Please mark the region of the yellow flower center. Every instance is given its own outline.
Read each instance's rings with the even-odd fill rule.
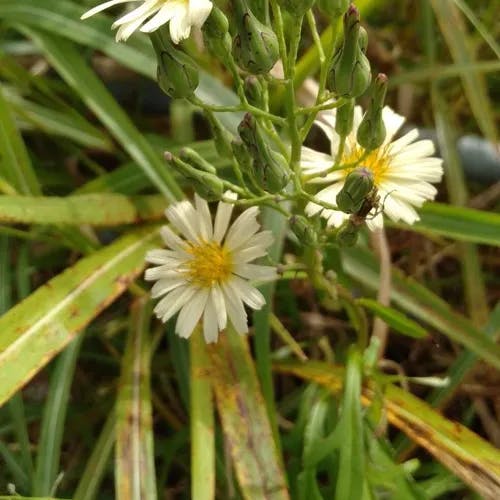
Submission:
[[[187,261],[187,270],[186,272],[188,279],[198,286],[206,288],[210,287],[216,283],[221,283],[228,279],[233,271],[233,263],[231,253],[226,249],[215,242],[209,241],[210,242],[193,243],[189,243],[185,249],[194,259]]]
[[[379,187],[390,166],[390,156],[388,150],[388,145],[374,150],[369,153],[364,158],[365,150],[356,144],[351,144],[350,151],[348,154],[344,154],[342,158],[342,163],[347,164],[357,163],[359,161],[357,167],[362,166],[366,168],[372,172],[375,186]],[[344,169],[345,176],[347,176],[355,167]]]

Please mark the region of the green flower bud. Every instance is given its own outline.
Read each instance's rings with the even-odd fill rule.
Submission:
[[[317,0],[317,3],[320,10],[333,19],[339,18],[341,16],[347,11],[350,1],[351,0]]]
[[[375,80],[369,105],[357,130],[357,142],[366,150],[371,151],[381,146],[385,140],[386,134],[386,128],[382,116],[385,98],[387,90],[388,80],[385,74],[379,74]]]
[[[337,109],[336,113],[335,124],[335,130],[339,136],[343,137],[347,137],[350,133],[353,127],[354,109],[355,103],[355,99],[349,99],[344,105]]]
[[[316,0],[282,0],[281,2],[283,9],[287,11],[291,16],[300,18],[305,15],[306,12],[312,7]]]
[[[230,34],[229,33],[229,21],[223,12],[217,7],[213,5],[210,15],[202,26],[202,31],[205,44],[208,50],[217,57],[222,60],[224,60],[230,52],[232,43]]]
[[[246,0],[237,0],[233,2],[235,13],[235,19],[237,26],[237,33],[233,40],[233,55],[238,65],[243,69],[253,74],[261,74],[268,73],[279,58],[279,47],[276,34],[270,28],[259,21],[248,7]]]
[[[190,97],[194,92],[198,86],[199,81],[198,72],[195,64],[189,56],[174,47],[167,36],[163,34],[160,29],[150,34],[150,35],[156,54],[158,62],[157,73],[158,84],[163,91],[172,98],[183,98]]]
[[[366,30],[364,27],[360,26],[359,31],[358,45],[362,53],[365,54],[368,46],[368,35]]]
[[[226,129],[215,115],[212,112],[208,111],[204,113],[206,117],[209,122],[212,133],[213,134],[215,147],[218,153],[223,157],[230,158],[232,155],[232,151],[231,142],[233,139],[233,135]]]
[[[239,165],[242,172],[248,175],[253,176],[253,159],[244,143],[240,138],[237,138],[232,141],[231,145],[233,154],[237,161]]]
[[[253,169],[254,176],[257,182],[267,191],[271,193],[276,193],[282,190],[288,183],[291,176],[291,172],[285,159],[282,155],[272,149],[256,121],[254,117],[249,113],[247,113],[238,128],[240,136],[254,160]]]
[[[212,174],[217,174],[217,169],[194,150],[188,147],[185,147],[181,149],[179,156],[181,160],[199,170]]]
[[[317,244],[317,233],[305,217],[296,215],[293,215],[289,220],[289,226],[290,228],[298,239],[300,243],[306,246],[313,246]]]
[[[212,173],[209,173],[203,170],[199,170],[168,152],[165,152],[165,159],[170,166],[185,178],[199,195],[208,201],[213,201],[220,200],[225,189],[222,180]]]
[[[360,34],[360,22],[359,13],[355,6],[351,4],[348,10],[344,16],[344,39],[342,45],[333,58],[332,64],[327,77],[327,88],[341,97],[350,98],[358,97],[365,92],[369,85],[371,76],[370,65],[362,49],[365,42],[363,37],[361,46],[359,42]]]
[[[372,172],[368,169],[363,167],[358,167],[347,175],[343,186],[336,198],[337,207],[342,211],[349,214],[355,214],[360,210],[366,198],[372,191],[374,187],[374,181]]]
[[[351,247],[355,245],[357,241],[359,232],[359,226],[353,224],[350,220],[346,220],[340,227],[336,235],[336,240],[340,247]]]
[[[245,94],[249,103],[254,106],[259,108],[264,109],[264,91],[261,83],[257,77],[253,75],[250,75],[245,78],[244,84],[244,88]]]

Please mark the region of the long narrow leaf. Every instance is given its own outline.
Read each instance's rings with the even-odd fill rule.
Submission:
[[[0,318],[0,372],[2,376],[0,387],[0,405],[28,381],[59,352],[98,314],[124,292],[128,285],[143,269],[145,252],[158,244],[156,230],[146,229],[124,236],[111,245],[83,259],[44,285]]]

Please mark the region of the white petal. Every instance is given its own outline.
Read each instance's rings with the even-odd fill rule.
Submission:
[[[189,337],[200,319],[205,307],[210,292],[206,289],[202,289],[195,293],[191,300],[183,306],[177,319],[175,332],[181,337],[185,338]]]
[[[139,28],[142,23],[142,18],[123,25],[118,28],[115,38],[117,42],[125,41]]]
[[[372,231],[383,228],[384,222],[383,215],[380,213],[378,214],[372,218],[368,217],[366,220],[366,224],[368,228]]]
[[[225,235],[229,224],[234,206],[235,205],[223,202],[219,202],[218,205],[214,225],[214,231],[213,238],[217,243],[221,242]]]
[[[260,282],[273,280],[277,278],[277,272],[275,267],[271,266],[265,266],[261,265],[244,263],[235,265],[234,274],[243,278],[249,279],[253,281],[258,281]]]
[[[260,291],[248,283],[247,281],[236,276],[232,277],[234,278],[227,282],[227,287],[232,290],[234,294],[240,298],[243,302],[253,309],[257,310],[262,308],[266,302],[264,297]]]
[[[199,219],[199,232],[202,238],[207,241],[212,239],[213,233],[212,220],[208,204],[206,201],[196,194],[195,195],[195,203],[196,209],[198,213]]]
[[[413,129],[395,141],[390,144],[388,151],[390,155],[396,155],[401,151],[407,146],[415,141],[419,137],[419,133],[417,129]]]
[[[210,296],[207,301],[205,308],[203,320],[203,332],[205,341],[207,344],[217,342],[219,330],[216,309]]]
[[[223,245],[230,250],[243,245],[259,230],[260,226],[256,220],[256,217],[259,212],[259,208],[254,206],[249,208],[239,215],[228,231]]]
[[[199,230],[196,210],[189,201],[186,200],[179,202],[172,205],[166,209],[165,214],[172,224],[190,241],[197,241],[199,238]]]
[[[208,17],[212,9],[212,2],[208,0],[195,0],[197,1],[189,0],[189,18],[190,22],[193,26],[200,27],[202,26]]]
[[[161,279],[176,278],[180,275],[179,270],[177,266],[173,267],[169,264],[156,267],[148,268],[145,272],[145,280],[149,281],[153,281]]]
[[[243,305],[242,301],[238,298],[224,285],[222,285],[223,292],[228,315],[231,322],[236,331],[240,334],[248,333],[247,315]]]
[[[126,3],[134,1],[142,1],[140,0],[110,0],[101,4],[100,4],[84,13],[81,17],[80,19],[86,19],[98,13],[115,5],[121,4],[122,3]]]
[[[198,289],[190,286],[183,286],[175,289],[163,298],[155,307],[154,311],[161,320],[165,323],[185,304],[189,302]]]
[[[147,252],[145,258],[146,262],[162,265],[163,264],[170,263],[176,260],[184,260],[184,256],[177,252],[169,250],[161,249],[154,249]]]
[[[160,233],[166,245],[170,248],[181,254],[186,256],[188,255],[185,251],[186,243],[178,236],[167,226],[162,226]]]
[[[157,10],[158,6],[158,0],[146,0],[144,3],[135,9],[121,17],[113,23],[112,28],[119,26],[136,22],[136,21],[141,20],[141,24],[150,15]]]
[[[186,283],[185,279],[181,276],[174,278],[159,279],[153,286],[150,293],[152,298],[155,299],[162,296],[180,286]]]
[[[388,144],[399,130],[406,120],[405,117],[402,116],[393,111],[389,106],[385,106],[382,111],[382,118],[386,128],[386,136],[383,145]]]
[[[178,44],[180,41],[189,37],[191,29],[191,26],[189,18],[187,8],[181,13],[179,8],[179,12],[171,19],[169,24],[170,32],[170,36],[174,44]]]
[[[141,27],[141,31],[148,33],[152,32],[156,30],[161,26],[169,22],[171,18],[175,15],[175,10],[173,10],[171,5],[168,1],[164,6],[162,6],[158,12],[147,22]]]
[[[222,291],[216,283],[211,290],[210,299],[215,309],[218,326],[220,330],[224,330],[227,325],[227,314],[224,296]]]
[[[244,245],[240,245],[233,248],[234,255],[241,250],[252,247],[256,246],[260,246],[264,248],[268,248],[274,241],[274,236],[271,230],[265,230],[257,233],[247,240]]]

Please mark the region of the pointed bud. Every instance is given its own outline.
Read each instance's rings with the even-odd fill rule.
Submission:
[[[229,33],[229,21],[223,12],[217,7],[213,5],[210,15],[202,26],[202,31],[205,44],[208,50],[214,55],[223,61],[231,51],[231,37]]]
[[[170,166],[185,178],[197,193],[202,197],[208,201],[213,201],[220,200],[225,189],[222,180],[215,175],[202,170],[200,170],[183,161],[169,152],[165,152],[165,159]]]
[[[302,245],[311,246],[315,246],[317,243],[317,234],[312,226],[305,217],[297,215],[293,215],[289,220],[289,226],[299,241]]]
[[[388,80],[385,74],[379,74],[375,80],[369,105],[357,130],[357,142],[366,150],[370,151],[376,149],[382,145],[386,136],[386,128],[383,120],[382,113],[387,90]]]
[[[357,97],[364,93],[369,85],[371,76],[370,67],[369,63],[359,43],[360,33],[360,22],[359,13],[355,6],[351,4],[343,18],[344,30],[344,37],[342,45],[335,55],[327,77],[327,88],[341,97],[350,98]]]
[[[250,75],[245,78],[244,83],[244,89],[248,102],[252,105],[261,109],[265,109],[264,106],[264,91],[261,83],[258,78],[254,75]]]
[[[271,193],[276,193],[282,190],[288,183],[291,176],[291,172],[285,159],[282,155],[272,149],[260,127],[253,116],[249,113],[247,113],[238,128],[240,136],[254,160],[253,169],[254,177],[263,189]]]
[[[237,0],[233,3],[235,11],[235,18],[237,26],[237,33],[234,39],[232,48],[234,57],[238,65],[243,69],[253,74],[261,74],[268,73],[279,58],[279,47],[276,34],[268,27],[259,21],[248,7],[246,0]]]
[[[350,1],[351,0],[317,0],[317,4],[320,10],[332,19],[335,19],[340,17],[347,11]]]
[[[316,0],[281,0],[282,8],[287,11],[291,16],[299,18],[305,15],[308,10],[312,8]]]
[[[199,82],[198,71],[193,60],[180,50],[176,49],[172,44],[164,32],[158,30],[150,34],[150,35],[156,54],[158,63],[157,72],[158,83],[161,89],[169,96],[175,98],[182,98],[189,97],[193,94],[197,87]]]
[[[374,187],[374,181],[372,172],[368,169],[363,167],[358,167],[348,174],[345,179],[344,185],[338,194],[337,193],[336,201],[338,209],[345,213],[352,214],[357,213],[361,208],[366,198],[372,191]]]
[[[188,147],[185,147],[181,149],[179,156],[181,160],[197,169],[198,170],[212,174],[217,174],[217,169],[194,150]]]
[[[233,154],[237,161],[239,165],[242,172],[248,175],[253,176],[253,159],[244,143],[240,138],[237,138],[232,141],[231,145]]]
[[[231,143],[233,139],[233,135],[225,128],[217,117],[212,112],[208,111],[204,113],[206,117],[209,122],[210,126],[214,139],[214,144],[217,151],[222,157],[230,158],[232,155],[232,150]]]
[[[348,219],[342,223],[336,235],[336,240],[340,247],[351,247],[355,245],[357,241],[359,232],[359,226],[355,225]]]
[[[355,99],[349,99],[344,105],[337,109],[336,113],[335,124],[335,130],[339,136],[344,137],[348,136],[352,130],[353,126]]]

